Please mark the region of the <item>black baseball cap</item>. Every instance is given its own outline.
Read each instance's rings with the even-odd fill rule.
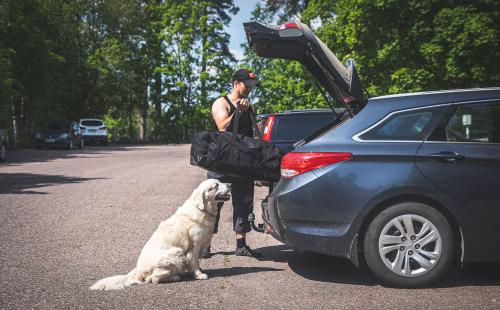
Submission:
[[[244,69],[238,69],[233,75],[233,80],[244,82],[246,86],[252,86],[250,87],[257,85],[257,87],[260,83],[256,78],[254,73],[248,70]]]

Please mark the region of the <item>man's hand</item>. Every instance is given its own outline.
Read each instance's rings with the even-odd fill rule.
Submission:
[[[244,112],[250,107],[250,105],[249,101],[245,98],[241,99],[239,99],[237,100],[237,104],[239,104],[239,112],[243,113]]]

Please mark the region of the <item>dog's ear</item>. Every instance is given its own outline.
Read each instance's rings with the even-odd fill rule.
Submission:
[[[193,199],[192,199],[196,207],[197,208],[203,211],[206,209],[206,203],[207,203],[205,195],[205,190],[200,190],[202,189],[198,188],[193,192]]]

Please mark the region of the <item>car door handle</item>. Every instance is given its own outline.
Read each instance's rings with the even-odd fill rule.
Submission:
[[[454,162],[458,160],[464,160],[465,158],[466,157],[455,152],[447,151],[443,151],[443,152],[431,154],[427,155],[426,157],[437,160],[447,162]]]

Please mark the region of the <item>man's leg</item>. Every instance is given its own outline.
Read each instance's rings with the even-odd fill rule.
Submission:
[[[214,228],[213,230],[213,234],[216,234],[218,231],[219,222],[220,218],[220,212],[224,202],[218,202],[217,207],[217,214],[215,220]],[[224,176],[208,170],[207,175],[207,179],[216,179],[222,182],[224,182]],[[205,249],[203,249],[201,254],[200,255],[201,258],[207,258],[211,257],[211,255],[210,250],[211,252],[210,245]]]
[[[233,220],[234,231],[236,232],[236,246],[235,255],[242,256],[260,257],[261,254],[250,249],[246,243],[246,234],[252,230],[248,220],[248,216],[253,210],[254,182],[251,180],[235,179],[232,183]]]

